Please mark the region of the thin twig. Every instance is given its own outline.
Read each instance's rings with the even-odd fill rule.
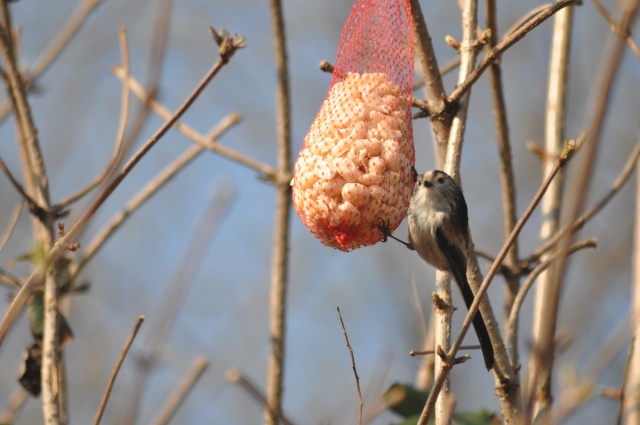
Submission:
[[[478,310],[481,301],[496,274],[510,247],[532,214],[559,169],[565,165],[575,151],[576,144],[567,142],[564,153],[557,159],[555,170],[549,174],[526,210],[516,225],[507,241],[503,246],[495,261],[492,265],[479,289],[475,295],[474,301],[470,307],[468,313],[465,318],[463,325],[452,347],[447,354],[447,358],[453,358],[456,354],[469,327]],[[418,422],[418,425],[424,425],[432,412],[441,389],[451,369],[452,365],[448,364],[444,364],[439,371],[436,381]]]
[[[177,121],[174,125],[176,129],[185,136],[200,146],[247,167],[251,168],[264,175],[266,181],[275,182],[277,172],[274,168],[268,165],[252,159],[229,148],[207,138],[183,122]],[[155,100],[150,100],[151,109],[161,118],[166,119],[171,116],[171,112]],[[143,99],[148,98],[147,94],[136,80],[131,78],[131,88],[133,92],[138,98]],[[114,75],[121,79],[124,77],[119,67],[113,68]]]
[[[122,86],[121,105],[119,123],[117,131],[114,151],[112,157],[104,171],[89,185],[68,197],[61,202],[62,205],[68,205],[77,201],[82,198],[92,190],[105,182],[113,176],[121,165],[125,151],[125,134],[128,120],[130,104],[130,87],[129,78],[124,78]],[[127,44],[126,30],[123,25],[119,30],[119,40],[122,58],[122,65],[123,73],[128,77],[130,73],[129,60],[129,54]]]
[[[531,287],[541,273],[555,263],[562,254],[558,252],[554,252],[532,270],[523,284],[520,288],[515,298],[511,309],[506,328],[507,341],[509,349],[510,360],[513,367],[517,367],[519,359],[515,354],[517,351],[514,346],[518,343],[517,336],[517,331],[519,314],[526,296]],[[570,254],[583,249],[596,247],[596,239],[589,239],[584,241],[576,243],[570,247]]]
[[[537,249],[524,261],[529,262],[537,260],[540,256],[555,246],[557,242],[569,233],[574,233],[581,229],[589,220],[599,213],[620,190],[626,183],[636,169],[637,162],[640,158],[640,138],[629,156],[620,174],[618,175],[609,191],[591,208],[573,222],[567,224]]]
[[[412,289],[412,298],[419,326],[421,339],[421,346],[425,349],[433,348],[435,343],[435,325],[436,315],[434,308],[429,315],[429,322],[423,310],[415,277],[415,273],[412,273],[411,285]],[[434,371],[435,359],[432,357],[425,357],[421,363],[416,373],[415,384],[416,388],[425,391],[431,387],[434,379]]]
[[[458,101],[471,87],[478,79],[490,64],[498,59],[500,54],[512,46],[532,30],[541,24],[558,11],[565,7],[579,3],[582,0],[559,0],[537,15],[501,42],[488,52],[480,63],[463,83],[459,84],[453,92],[449,95],[448,102],[452,103]]]
[[[146,84],[146,92],[150,95],[142,100],[142,105],[138,111],[127,134],[127,138],[124,143],[125,148],[125,152],[128,152],[142,130],[150,114],[150,101],[156,98],[158,94],[158,88],[167,47],[168,31],[171,16],[172,16],[171,10],[173,5],[173,0],[162,0],[157,2],[156,13],[157,13],[150,38],[150,55],[147,69]]]
[[[169,423],[192,389],[203,374],[209,365],[209,361],[203,357],[199,357],[194,360],[190,369],[166,402],[164,403],[164,407],[159,411],[157,417],[149,423],[156,425],[165,425]]]
[[[608,12],[600,2],[599,0],[591,0],[594,5],[603,17],[609,24],[613,33],[623,38],[629,47],[636,57],[640,58],[640,48],[637,43],[633,38],[629,31],[624,31],[614,19]]]
[[[19,128],[21,153],[24,163],[24,172],[28,194],[34,198],[39,206],[45,210],[49,210],[49,185],[38,137],[29,102],[27,98],[23,79],[18,68],[12,47],[11,28],[0,27],[0,44],[6,67],[7,73],[9,90]],[[46,237],[53,239],[53,228],[43,229],[40,224],[36,224],[36,232],[41,240]],[[5,1],[0,4],[4,11],[8,8]]]
[[[18,385],[9,398],[8,404],[4,411],[0,415],[0,423],[6,424],[10,424],[14,423],[17,419],[25,404],[29,397],[28,393],[22,386]]]
[[[109,164],[105,169],[93,182],[62,200],[59,204],[67,206],[81,199],[94,189],[99,186],[109,177],[111,168],[119,166],[124,156],[139,133],[148,115],[149,107],[149,101],[154,98],[160,73],[158,69],[161,65],[165,49],[167,18],[172,0],[168,0],[169,5],[161,9],[159,21],[154,28],[154,34],[151,38],[153,45],[150,63],[149,94],[143,101],[143,105],[133,120],[133,124],[125,139],[126,126],[122,127],[123,121],[121,120],[115,149]],[[118,68],[122,76],[123,90],[126,90],[127,102],[123,95],[123,103],[129,107],[128,97],[130,92],[132,82],[128,65],[123,61],[123,65]],[[166,120],[172,114],[167,110]]]
[[[452,71],[460,65],[460,57],[458,56],[441,67],[440,66],[439,73],[441,77],[442,77]],[[426,86],[425,79],[422,79],[414,83],[414,91]]]
[[[43,211],[43,208],[39,205],[37,201],[31,197],[13,175],[2,158],[0,156],[0,168],[13,186],[27,204],[29,207],[30,211]]]
[[[426,341],[428,332],[427,329],[427,323],[426,318],[420,297],[419,291],[415,277],[415,273],[412,273],[411,284],[411,295],[412,302],[415,312],[421,341],[423,342]]]
[[[617,414],[616,425],[622,425],[622,420],[624,412],[626,389],[628,379],[631,368],[634,351],[635,342],[637,335],[634,330],[631,340],[626,364],[620,389],[618,410]],[[633,389],[633,391],[637,393],[639,389]]]
[[[345,338],[346,344],[350,354],[351,362],[356,384],[356,389],[359,402],[358,417],[358,425],[362,424],[363,405],[364,405],[360,388],[360,382],[356,367],[354,353],[349,341],[347,333],[339,307],[337,307],[337,310],[342,330]]]
[[[496,137],[500,159],[500,173],[502,188],[502,203],[504,239],[508,236],[514,227],[517,220],[516,213],[516,188],[508,121],[503,89],[501,63],[497,61],[490,64],[489,71],[493,101],[493,108],[496,130]],[[506,318],[510,310],[520,282],[519,254],[518,241],[515,241],[504,262],[503,274],[506,282],[504,308]],[[489,47],[497,45],[497,33],[496,0],[486,0],[486,16],[487,28],[491,28],[491,34],[489,38]],[[509,273],[504,273],[506,268]]]
[[[609,331],[606,340],[595,350],[589,348],[589,353],[593,353],[582,371],[576,376],[580,376],[568,388],[564,388],[555,401],[556,407],[552,415],[553,419],[552,424],[555,425],[566,423],[567,418],[572,414],[595,394],[593,388],[598,379],[611,365],[627,342],[628,332],[628,325],[630,317],[627,315],[620,321],[614,329]],[[632,322],[632,326],[637,325]]]
[[[148,349],[140,358],[131,392],[130,401],[127,417],[122,423],[127,424],[134,424],[139,410],[139,406],[146,384],[148,377],[169,337],[184,301],[187,290],[194,282],[196,274],[200,269],[213,238],[216,234],[222,220],[227,212],[233,193],[230,188],[215,190],[214,194],[195,225],[182,258],[178,265],[157,306],[154,310],[156,319],[151,322],[151,326],[144,345]]]
[[[136,323],[121,353],[109,380],[99,407],[94,420],[94,425],[98,425],[102,418],[104,412],[112,389],[120,369],[127,354],[144,320],[144,315],[140,315],[137,319]]]
[[[96,234],[90,242],[86,244],[83,254],[72,267],[71,274],[71,280],[75,279],[78,275],[101,248],[104,244],[124,223],[128,218],[177,175],[181,171],[205,150],[198,144],[187,149],[183,154],[179,156],[152,179],[131,198],[124,206],[122,210],[115,215],[101,231]],[[240,115],[232,113],[221,120],[205,139],[213,141],[220,137],[233,126],[240,122]]]
[[[11,325],[30,297],[42,284],[42,275],[52,262],[56,260],[67,250],[71,243],[97,211],[135,166],[189,108],[219,71],[225,66],[237,49],[244,47],[244,39],[240,37],[231,37],[224,31],[220,34],[215,33],[216,41],[220,47],[220,56],[218,60],[211,68],[170,119],[165,122],[123,167],[117,175],[99,195],[96,199],[74,224],[64,237],[59,240],[49,252],[46,259],[31,273],[20,290],[16,294],[0,323],[0,345],[4,339]]]
[[[256,386],[245,377],[242,374],[237,368],[231,368],[226,371],[225,377],[227,381],[233,384],[239,385],[242,388],[256,401],[267,410],[269,410],[270,406],[265,397],[257,388]],[[278,420],[284,425],[295,425],[290,420],[285,417],[283,412],[280,412]]]
[[[18,278],[7,271],[1,268],[0,269],[0,282],[4,283],[13,287],[14,288],[20,288],[22,284],[19,278]]]
[[[32,70],[25,75],[24,79],[28,81],[28,91],[37,85],[33,83],[55,60],[69,43],[70,40],[74,37],[85,22],[88,15],[104,0],[84,0],[78,6],[69,19],[63,26],[58,34],[52,40],[51,44],[49,44],[41,54],[39,58],[35,60]],[[12,109],[11,101],[7,101],[0,106],[0,121],[4,120]]]
[[[553,3],[547,3],[538,6],[530,10],[511,26],[502,36],[501,40],[503,41],[509,38],[512,34],[523,26],[538,15],[553,5]]]
[[[0,237],[0,253],[3,249],[10,238],[16,226],[21,213],[22,209],[24,205],[24,202],[20,202],[15,206],[8,223],[3,233]],[[0,162],[2,161],[0,157]]]

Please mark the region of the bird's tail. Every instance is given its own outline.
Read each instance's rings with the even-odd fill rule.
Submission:
[[[492,370],[494,363],[494,352],[490,337],[483,318],[479,310],[478,310],[473,319],[473,325],[479,341],[487,370]],[[468,310],[469,309],[474,300],[474,295],[472,291],[465,275],[461,276],[454,276],[454,277],[458,284]]]

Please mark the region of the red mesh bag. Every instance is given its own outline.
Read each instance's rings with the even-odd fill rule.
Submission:
[[[307,135],[295,165],[292,183],[294,207],[306,227],[325,245],[345,251],[377,243],[384,236],[378,226],[383,219],[390,231],[396,229],[406,214],[414,186],[412,168],[414,164],[411,107],[414,57],[411,14],[409,0],[357,0],[343,30],[329,91]]]

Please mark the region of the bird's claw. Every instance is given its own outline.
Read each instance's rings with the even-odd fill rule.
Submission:
[[[387,242],[388,238],[391,234],[388,227],[388,223],[382,218],[380,218],[380,224],[377,225],[378,229],[380,229],[383,234],[383,238],[380,242]]]

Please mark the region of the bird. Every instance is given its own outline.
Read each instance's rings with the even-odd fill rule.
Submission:
[[[468,282],[466,273],[469,243],[468,210],[463,193],[459,185],[446,173],[440,170],[431,170],[417,177],[414,192],[411,199],[408,214],[409,242],[405,242],[391,235],[382,223],[381,227],[385,236],[383,241],[389,236],[417,252],[422,259],[437,269],[451,274],[456,282],[468,309],[474,301],[474,294]],[[487,370],[492,370],[494,363],[494,352],[487,328],[480,311],[475,314],[472,322],[479,341]]]

